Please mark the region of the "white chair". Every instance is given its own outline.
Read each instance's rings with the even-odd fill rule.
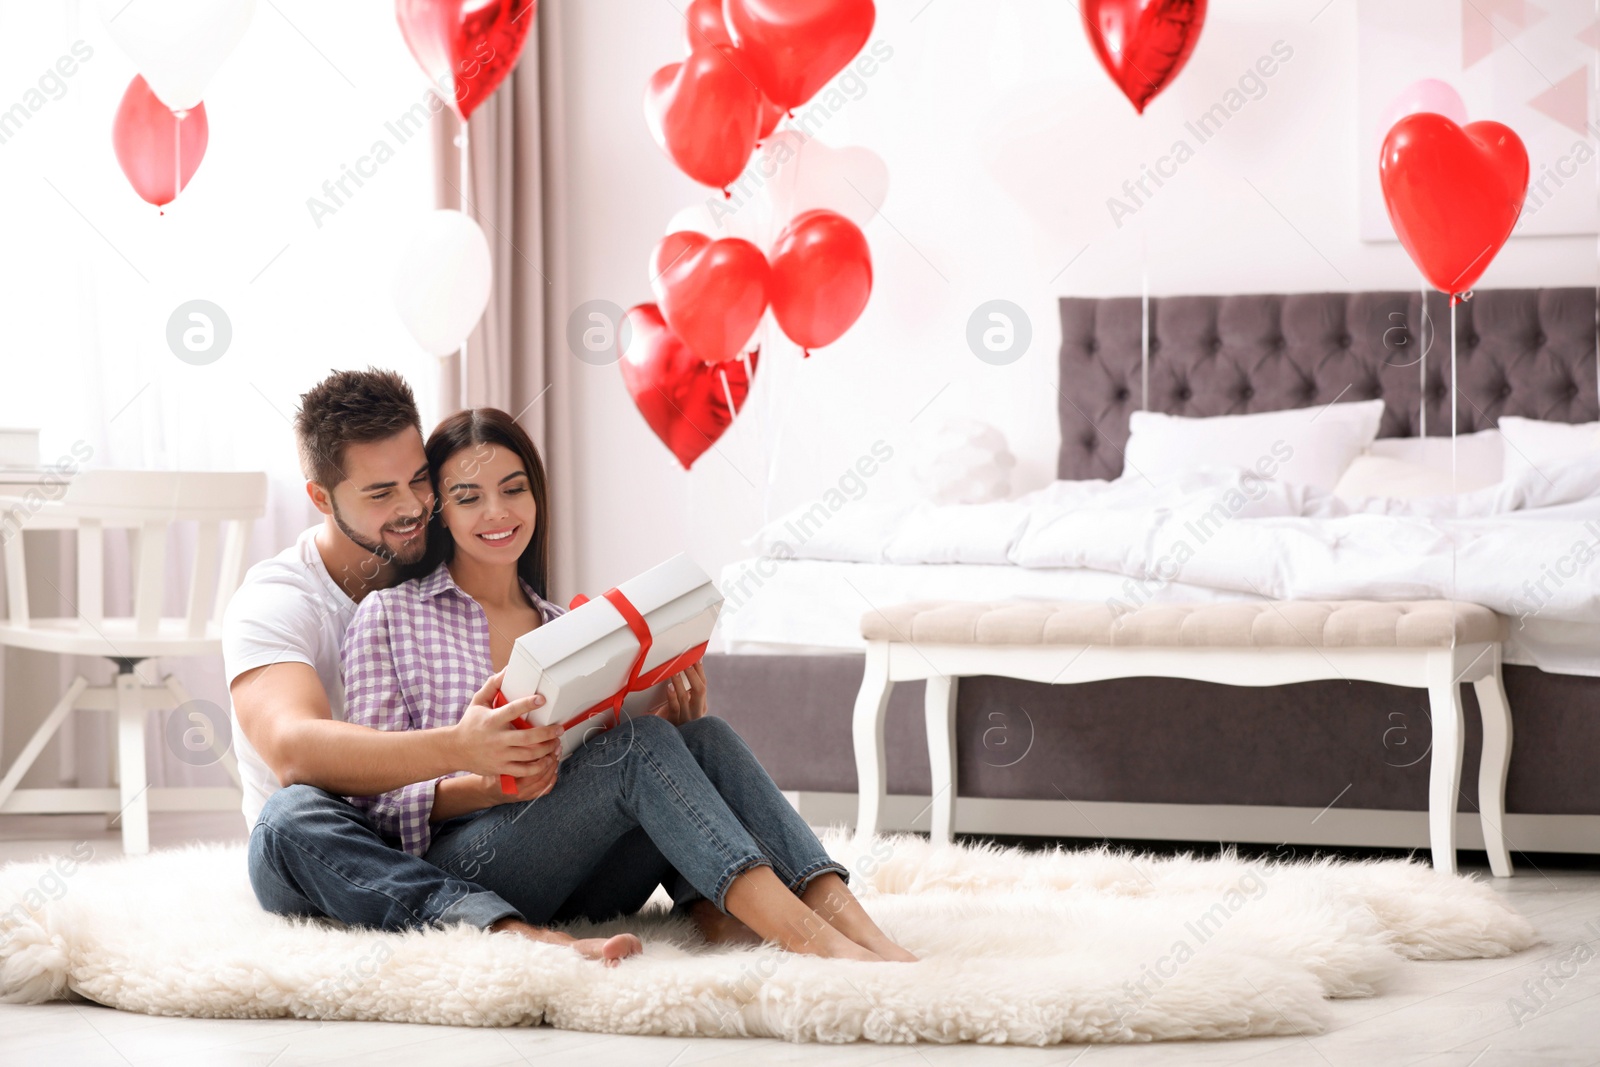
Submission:
[[[142,661],[158,657],[220,656],[220,623],[225,606],[242,579],[247,540],[253,522],[264,514],[267,481],[264,473],[89,470],[73,475],[60,501],[31,498],[0,499],[0,536],[3,540],[9,617],[0,625],[0,645],[72,656],[104,656],[117,664],[114,685],[93,687],[80,674],[53,708],[0,781],[0,813],[56,813],[101,812],[120,817],[124,851],[130,855],[149,851],[148,816],[151,810],[225,810],[240,806],[239,777],[231,754],[210,729],[200,729],[233,780],[234,788],[147,788],[145,729],[149,711],[182,708],[191,698],[171,675],[151,686],[135,670]],[[117,719],[116,788],[16,788],[22,778],[74,710],[114,711]],[[35,618],[30,609],[24,530],[76,530],[77,554],[77,600],[71,616]],[[198,522],[184,616],[162,617],[169,529],[177,522]],[[127,617],[105,616],[104,531],[120,528],[131,530],[129,555],[133,614]]]

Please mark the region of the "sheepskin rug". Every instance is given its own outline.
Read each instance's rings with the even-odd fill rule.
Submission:
[[[1276,862],[1238,858],[1153,857],[1109,850],[1036,852],[976,846],[933,846],[916,835],[861,841],[833,832],[825,840],[879,925],[922,958],[918,964],[869,964],[799,957],[768,947],[710,948],[690,925],[657,908],[602,927],[568,928],[578,934],[631,930],[643,937],[644,953],[611,970],[580,959],[569,950],[462,927],[395,935],[280,919],[261,912],[247,882],[243,846],[197,846],[126,859],[16,863],[0,869],[0,999],[32,1003],[76,995],[116,1008],[155,1015],[398,1021],[476,1026],[548,1025],[594,1032],[688,1036],[764,1036],[799,1041],[1051,1043],[1215,1039],[1317,1033],[1327,1024],[1325,998],[1372,997],[1405,961],[1507,956],[1537,942],[1535,930],[1480,881],[1437,873],[1419,862]]]

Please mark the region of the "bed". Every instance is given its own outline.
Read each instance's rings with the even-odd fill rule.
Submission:
[[[1375,684],[1330,681],[1256,690],[1175,680],[1131,679],[1062,687],[985,677],[962,685],[958,716],[959,832],[1416,847],[1425,845],[1429,723],[1425,696]],[[1195,416],[1271,411],[1382,398],[1382,438],[1449,435],[1448,306],[1414,292],[1171,297],[1151,299],[1147,335],[1140,299],[1061,299],[1058,486],[1120,476],[1130,414],[1140,409]],[[851,707],[863,672],[858,621],[868,606],[917,599],[1105,599],[1117,596],[1128,577],[1110,570],[987,562],[922,563],[756,558],[726,568],[723,652],[707,657],[721,713],[733,720],[779,783],[815,822],[848,822],[854,815],[855,772],[850,740]],[[1570,611],[1565,618],[1532,617],[1507,644],[1505,682],[1516,718],[1516,744],[1507,790],[1507,835],[1516,851],[1600,851],[1600,787],[1592,768],[1600,746],[1600,618]],[[1600,419],[1594,289],[1485,290],[1457,310],[1461,434],[1489,428],[1505,414],[1575,424]],[[888,827],[926,828],[929,779],[919,684],[895,690],[888,720]],[[1480,847],[1475,815],[1476,715],[1470,706],[1459,836],[1463,847]],[[1188,575],[1158,592],[1166,599],[1208,600],[1242,595]],[[854,520],[841,513],[827,535],[842,538]],[[1569,599],[1595,598],[1569,582]],[[1416,359],[1424,340],[1432,346],[1425,364]],[[1308,768],[1308,746],[1324,757]]]

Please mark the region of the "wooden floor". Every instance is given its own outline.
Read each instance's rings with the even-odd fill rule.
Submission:
[[[1411,1063],[1462,1066],[1600,1064],[1600,868],[1535,869],[1523,861],[1516,879],[1495,882],[1495,889],[1538,926],[1549,943],[1514,959],[1413,964],[1379,998],[1330,1002],[1336,1020],[1330,1031],[1317,1037],[1134,1046],[1066,1046],[1038,1049],[963,1046],[791,1045],[775,1041],[621,1037],[535,1028],[487,1030],[378,1023],[167,1019],[123,1013],[83,1002],[37,1006],[0,1005],[0,1066],[89,1067],[102,1064],[210,1067],[428,1063],[430,1067],[581,1062],[586,1067],[685,1067],[690,1064],[816,1063],[852,1067],[881,1064],[917,1067],[1072,1064],[1235,1064],[1379,1067]],[[97,816],[0,816],[0,862],[37,858],[90,838],[99,857],[118,853],[117,838]],[[169,814],[152,817],[152,847],[243,836],[237,817]],[[1524,983],[1542,979],[1548,992],[1537,1012],[1518,1023],[1512,1013],[1513,997],[1532,1004]],[[1574,974],[1558,983],[1546,977],[1583,957]]]

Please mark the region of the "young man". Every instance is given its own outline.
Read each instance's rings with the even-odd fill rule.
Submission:
[[[459,922],[567,945],[609,965],[639,949],[633,936],[583,941],[531,926],[502,898],[393,847],[345,797],[367,796],[464,770],[488,776],[547,777],[555,773],[558,727],[512,730],[510,720],[532,711],[540,696],[490,708],[501,676],[489,677],[455,726],[428,730],[381,731],[345,722],[339,650],[361,598],[398,580],[397,567],[421,560],[434,501],[415,400],[404,380],[390,371],[338,371],[302,396],[295,428],[308,495],[324,518],[281,554],[254,566],[228,606],[223,625],[225,669],[233,704],[234,743],[243,783],[251,881],[262,907],[279,914],[331,917],[349,924],[399,930]]]

